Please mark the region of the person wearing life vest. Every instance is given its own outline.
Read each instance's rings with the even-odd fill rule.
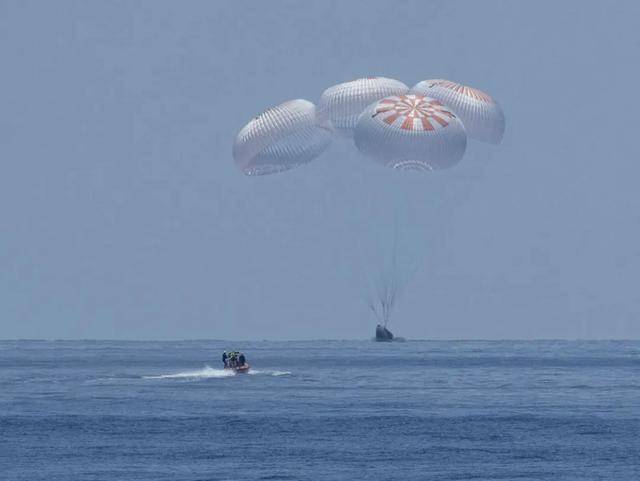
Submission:
[[[226,351],[224,351],[222,355],[222,360],[224,367],[225,368],[229,367],[228,364],[228,356]]]

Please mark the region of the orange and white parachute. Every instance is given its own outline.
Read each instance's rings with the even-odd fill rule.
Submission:
[[[437,99],[453,110],[463,123],[469,137],[474,139],[493,144],[500,144],[505,128],[505,118],[502,110],[498,103],[490,96],[480,90],[443,79],[422,80],[409,91],[414,94],[422,95]]]
[[[332,134],[330,124],[319,121],[316,115],[316,108],[313,103],[303,99],[288,101],[267,110],[253,119],[238,133],[233,148],[233,157],[238,167],[248,176],[271,174],[287,170],[308,163],[320,155],[330,145]]]
[[[359,118],[354,134],[354,140],[357,147],[361,152],[379,162],[397,169],[428,170],[447,168],[457,164],[463,157],[466,147],[466,135],[464,126],[453,112],[439,101],[422,95],[409,94],[387,97],[372,104],[366,108]]]
[[[336,131],[346,137],[351,137],[359,117],[363,110],[373,102],[388,96],[405,94],[409,90],[408,86],[401,82],[393,79],[381,77],[367,77],[339,84],[326,89],[322,94],[318,103],[318,118],[328,119]]]

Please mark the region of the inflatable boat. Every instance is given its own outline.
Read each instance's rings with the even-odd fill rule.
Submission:
[[[250,370],[250,366],[248,363],[242,364],[244,365],[233,367],[225,367],[225,369],[232,370],[236,372],[237,373],[246,373]]]

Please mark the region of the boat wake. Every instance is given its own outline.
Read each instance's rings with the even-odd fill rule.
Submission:
[[[237,374],[232,370],[219,369],[211,368],[210,366],[206,366],[199,370],[180,372],[176,373],[164,374],[149,376],[142,376],[146,379],[199,379],[234,377]]]
[[[174,373],[154,375],[147,376],[143,376],[144,379],[186,379],[191,380],[233,377],[237,375],[235,371],[228,369],[216,369],[206,365],[204,368],[197,370]],[[252,369],[246,374],[251,375],[264,375],[277,377],[280,376],[286,376],[292,373],[288,371],[268,370],[256,370]]]
[[[251,369],[247,374],[252,375],[265,375],[277,377],[282,376],[287,376],[292,374],[292,373],[288,371],[268,370],[255,370]]]

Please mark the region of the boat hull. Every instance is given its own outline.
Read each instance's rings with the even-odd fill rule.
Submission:
[[[249,372],[250,368],[250,364],[246,363],[244,365],[236,367],[227,367],[224,369],[228,370],[232,370],[237,373],[245,373]]]

